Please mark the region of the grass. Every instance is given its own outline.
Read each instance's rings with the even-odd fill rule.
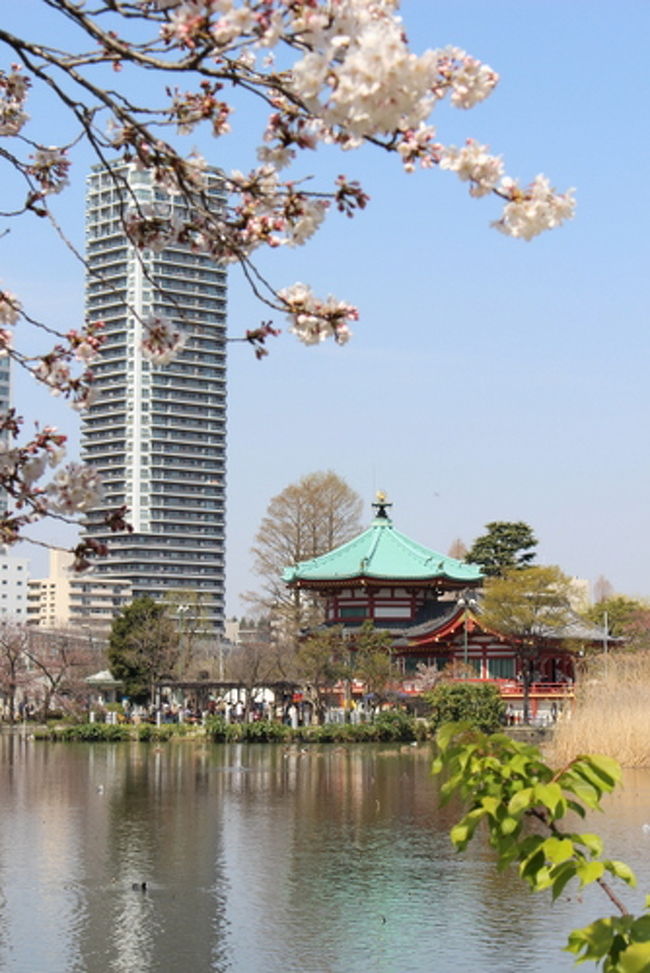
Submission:
[[[579,753],[602,753],[614,758],[624,767],[650,767],[650,652],[616,652],[589,660],[586,672],[580,682],[575,704],[558,723],[551,746],[553,762],[563,765]]]

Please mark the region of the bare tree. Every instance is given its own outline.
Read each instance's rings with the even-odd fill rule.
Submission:
[[[600,603],[612,598],[614,594],[614,589],[611,583],[605,576],[600,574],[594,583],[593,590],[593,599],[596,604]]]
[[[456,538],[449,547],[448,555],[462,561],[466,557],[468,550],[467,545],[463,542],[461,538]]]
[[[259,641],[244,642],[230,653],[226,666],[226,680],[236,683],[244,692],[244,720],[249,721],[253,705],[262,697],[265,689],[281,680],[281,671],[276,647],[267,642]]]
[[[199,662],[206,654],[206,638],[210,632],[204,598],[201,592],[188,589],[170,590],[164,599],[165,615],[176,623],[178,632],[179,652],[175,668],[179,678],[188,678],[196,669]]]
[[[25,655],[32,674],[30,690],[40,701],[40,719],[46,720],[54,704],[67,708],[81,703],[87,695],[85,680],[96,664],[96,657],[86,637],[80,637],[73,629],[43,630],[29,627],[25,647]]]
[[[307,474],[297,483],[290,485],[270,501],[266,515],[260,525],[253,550],[255,572],[261,579],[263,592],[246,596],[258,608],[271,613],[276,630],[290,643],[300,628],[319,621],[321,617],[320,602],[308,597],[298,589],[288,590],[282,580],[282,573],[285,568],[304,560],[319,556],[348,540],[360,531],[361,498],[345,481],[332,471]]]
[[[3,618],[0,622],[0,688],[5,700],[5,706],[8,716],[8,721],[13,724],[15,720],[16,706],[16,693],[20,686],[25,684],[27,677],[26,663],[30,632],[26,626]]]

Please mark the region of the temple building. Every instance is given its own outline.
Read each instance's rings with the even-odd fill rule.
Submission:
[[[325,554],[284,569],[283,579],[289,588],[318,596],[324,601],[325,626],[340,625],[353,647],[355,634],[368,621],[393,635],[392,650],[399,692],[417,695],[421,687],[422,670],[443,669],[456,663],[462,678],[495,683],[516,710],[523,696],[523,667],[529,666],[529,687],[533,712],[550,710],[551,701],[572,697],[577,642],[595,642],[601,635],[577,617],[570,627],[543,640],[536,646],[534,660],[526,657],[525,647],[514,638],[489,630],[481,625],[480,590],[484,577],[479,567],[428,549],[395,529],[384,494],[378,494],[372,525],[355,538]]]

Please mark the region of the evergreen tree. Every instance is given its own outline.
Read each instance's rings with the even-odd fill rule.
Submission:
[[[126,695],[131,699],[140,702],[153,698],[156,682],[162,678],[172,676],[179,659],[180,641],[174,622],[167,614],[164,606],[147,596],[134,599],[114,620],[109,640],[108,655],[110,670],[113,676],[123,682]]]
[[[491,522],[486,525],[486,533],[475,540],[465,556],[466,562],[479,565],[487,577],[502,576],[507,570],[528,568],[536,556],[534,549],[538,542],[531,527],[524,522]]]

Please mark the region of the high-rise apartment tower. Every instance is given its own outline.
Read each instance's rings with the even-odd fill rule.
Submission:
[[[146,594],[160,600],[171,591],[194,591],[209,629],[219,633],[223,623],[225,497],[226,366],[225,353],[226,272],[207,257],[175,244],[159,252],[135,250],[124,230],[123,217],[133,200],[167,214],[182,207],[181,200],[153,186],[150,173],[126,163],[118,168],[118,181],[105,169],[94,170],[88,179],[86,208],[87,316],[92,321],[103,321],[106,341],[94,366],[96,399],[83,415],[82,458],[100,471],[106,489],[103,507],[88,513],[86,534],[109,543],[110,555],[97,561],[97,572],[129,580],[135,596]],[[187,344],[176,360],[163,367],[152,364],[142,351],[143,322],[150,314],[167,316],[189,333]],[[104,512],[126,504],[133,533],[111,534],[103,524]],[[219,176],[208,173],[206,193],[217,209],[223,202]]]

